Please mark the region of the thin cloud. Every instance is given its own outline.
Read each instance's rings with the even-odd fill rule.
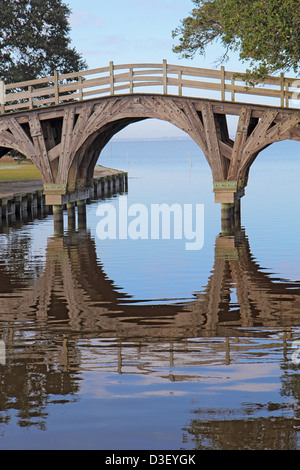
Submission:
[[[95,17],[85,12],[81,11],[77,11],[77,12],[71,14],[70,19],[70,23],[71,27],[75,27],[77,28],[83,26],[81,27],[92,26],[103,26],[105,23],[104,19],[100,17]]]

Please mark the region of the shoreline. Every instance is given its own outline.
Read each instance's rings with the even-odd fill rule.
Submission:
[[[26,180],[6,181],[0,182],[0,219],[6,218],[11,215],[19,216],[24,212],[36,209],[40,207],[52,207],[45,204],[45,197],[43,193],[43,183],[41,179],[30,179]],[[106,167],[97,164],[94,171],[94,176],[93,187],[90,188],[89,199],[97,199],[118,191],[122,191],[127,188],[127,173],[122,171]]]

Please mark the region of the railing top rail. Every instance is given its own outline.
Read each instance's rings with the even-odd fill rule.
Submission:
[[[254,86],[247,85],[244,74],[228,71],[222,66],[220,70],[168,64],[165,59],[162,63],[140,63],[118,64],[110,62],[108,66],[63,74],[54,73],[50,76],[32,80],[6,84],[0,80],[0,114],[56,104],[64,104],[68,101],[81,100],[127,92],[133,93],[136,88],[147,88],[146,94],[150,92],[148,87],[162,86],[162,94],[206,98],[203,89],[207,92],[220,92],[222,96],[213,96],[216,100],[234,102],[239,95],[244,95],[239,101],[247,101],[250,97],[257,96],[260,104],[262,97],[269,99],[279,98],[280,107],[300,107],[299,93],[300,81],[292,77],[286,77],[282,74],[278,77],[268,76]]]

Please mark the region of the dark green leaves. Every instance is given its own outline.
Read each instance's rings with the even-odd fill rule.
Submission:
[[[221,62],[226,60],[228,51],[239,51],[240,61],[249,63],[248,76],[250,80],[263,79],[266,75],[282,71],[292,71],[299,74],[300,52],[300,0],[192,0],[195,7],[192,11],[190,16],[182,20],[180,27],[173,32],[173,37],[179,37],[179,44],[172,49],[184,57],[194,57],[196,52],[204,54],[206,46],[210,42],[216,39],[220,40],[225,49],[224,55],[220,58]]]
[[[60,0],[0,0],[0,78],[9,83],[33,79],[46,75],[52,75],[55,70],[63,73],[81,70],[88,67],[77,51],[69,46],[71,41],[69,36],[70,28],[68,20],[70,13],[69,7]]]

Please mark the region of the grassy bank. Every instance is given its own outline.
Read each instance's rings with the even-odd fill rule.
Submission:
[[[40,179],[41,175],[37,169],[33,164],[26,162],[22,162],[20,163],[0,163],[0,182],[15,181],[22,181],[27,180]]]

